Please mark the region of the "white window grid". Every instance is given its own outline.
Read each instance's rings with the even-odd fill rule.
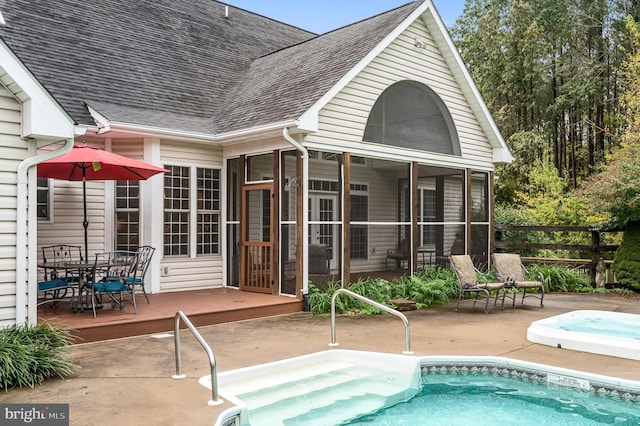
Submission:
[[[115,242],[117,250],[136,250],[140,244],[140,185],[139,181],[116,181],[115,186],[115,215],[116,221]]]
[[[51,210],[51,188],[50,179],[46,178],[39,177],[37,180],[37,204],[36,208],[37,214],[37,219],[40,221],[49,221],[52,219]]]
[[[197,215],[196,250],[198,255],[203,255],[218,254],[220,251],[220,198],[221,193],[220,188],[220,169],[197,168]]]
[[[164,175],[164,256],[189,256],[189,231],[190,209],[190,168],[179,166],[165,166],[170,171]]]

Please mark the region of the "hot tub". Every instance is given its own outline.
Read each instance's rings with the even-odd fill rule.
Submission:
[[[568,349],[637,360],[640,360],[640,315],[605,311],[589,310],[578,310],[536,321],[532,323],[527,332],[527,339],[532,342]]]

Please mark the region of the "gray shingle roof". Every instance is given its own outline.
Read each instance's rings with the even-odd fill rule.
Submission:
[[[193,132],[215,133],[298,117],[418,5],[413,3],[359,23],[317,37],[312,33],[229,5],[229,18],[225,17],[225,4],[211,0],[12,0],[4,3],[1,11],[7,24],[0,27],[0,36],[78,124],[95,124],[86,108],[85,102],[113,121]]]
[[[233,89],[218,118],[217,128],[227,131],[240,129],[248,125],[257,126],[288,119],[297,119],[361,60],[407,17],[422,2],[414,2],[368,19],[325,34],[305,42],[268,55],[254,61],[244,79]]]

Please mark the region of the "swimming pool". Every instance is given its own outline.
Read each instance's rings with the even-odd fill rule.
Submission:
[[[527,339],[533,342],[561,348],[612,356],[640,360],[640,315],[615,312],[592,310],[578,310],[532,322],[527,332]]]
[[[640,425],[640,406],[635,398],[618,391],[605,391],[601,393],[587,389],[569,387],[558,384],[556,379],[569,376],[551,374],[526,368],[487,366],[464,363],[437,365],[423,368],[421,392],[410,400],[344,424],[351,426],[419,425],[440,426],[467,424],[492,426],[496,424],[517,425],[543,424],[550,425],[570,424],[574,426],[601,424]],[[572,384],[587,387],[587,382],[579,381]]]
[[[314,425],[365,424],[416,424],[414,419],[427,415],[415,406],[428,407],[429,424],[458,424],[469,415],[481,425],[481,417],[470,408],[476,404],[488,420],[484,424],[495,424],[498,408],[510,404],[505,412],[523,418],[546,416],[548,424],[575,424],[578,418],[585,424],[596,424],[604,416],[614,424],[640,424],[640,382],[620,379],[499,357],[418,357],[345,350],[331,350],[310,355],[223,373],[219,376],[221,396],[236,405],[218,416],[216,426],[278,424]],[[403,423],[395,417],[385,423],[386,410],[408,411],[409,423]],[[355,375],[345,380],[342,367],[356,370]],[[199,383],[210,388],[210,376],[204,376]],[[378,375],[376,381],[369,381],[371,372]],[[337,383],[330,370],[338,370]],[[427,402],[423,401],[425,388],[429,393]],[[470,394],[482,398],[474,402]],[[547,403],[547,413],[540,407]],[[487,398],[498,398],[499,404]],[[440,392],[446,387],[449,393]]]

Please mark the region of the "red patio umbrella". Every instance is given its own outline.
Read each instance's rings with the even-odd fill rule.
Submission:
[[[88,230],[86,187],[86,180],[144,180],[156,174],[169,171],[168,170],[146,163],[86,145],[76,145],[67,154],[45,161],[37,166],[38,177],[54,178],[63,180],[83,182],[83,204],[84,218],[83,222],[84,232],[85,260],[88,260]]]

